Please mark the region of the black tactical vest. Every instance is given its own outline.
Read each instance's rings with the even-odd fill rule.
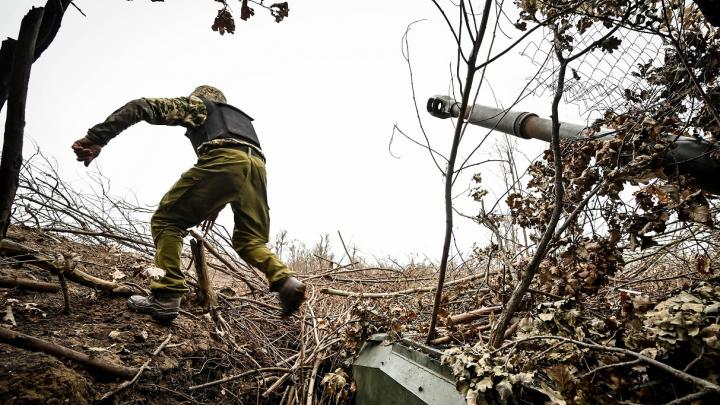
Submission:
[[[207,109],[208,115],[204,124],[194,128],[188,129],[185,135],[189,138],[195,151],[203,143],[218,138],[237,138],[255,145],[259,148],[260,144],[256,133],[251,122],[253,119],[242,111],[231,105],[201,98]]]

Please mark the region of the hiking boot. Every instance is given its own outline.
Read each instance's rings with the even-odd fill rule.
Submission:
[[[178,316],[182,294],[162,294],[154,295],[152,294],[146,297],[139,295],[134,295],[129,298],[127,302],[130,310],[141,313],[151,315],[156,321],[169,323]]]
[[[290,277],[280,280],[272,284],[270,290],[279,293],[279,297],[282,307],[282,314],[286,317],[291,315],[298,310],[305,298],[305,285],[295,277]]]

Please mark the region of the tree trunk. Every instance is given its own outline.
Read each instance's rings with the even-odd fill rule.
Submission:
[[[12,204],[16,193],[20,168],[22,163],[22,151],[25,121],[25,111],[30,73],[35,53],[36,42],[44,12],[44,8],[34,8],[23,18],[13,58],[13,62],[10,76],[8,106],[4,141],[0,166],[0,239],[5,237],[9,224]]]
[[[45,10],[36,42],[33,61],[38,59],[41,55],[49,46],[54,39],[60,27],[65,11],[70,4],[72,0],[48,0],[44,8]],[[10,77],[13,64],[13,58],[16,44],[16,40],[9,38],[2,43],[0,50],[0,112],[9,96],[9,89]]]
[[[9,84],[13,57],[17,40],[8,37],[7,39],[3,40],[0,49],[0,111],[2,111],[8,96]]]

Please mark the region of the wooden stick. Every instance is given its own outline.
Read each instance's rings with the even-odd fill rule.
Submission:
[[[229,269],[233,271],[234,275],[244,282],[253,293],[257,288],[250,283],[244,275],[233,265],[225,258],[216,251],[214,247],[210,245],[208,241],[203,238],[198,232],[193,229],[190,229],[190,234],[196,239],[202,242],[202,243],[213,256],[214,256],[221,262]]]
[[[59,284],[62,290],[63,294],[63,298],[64,304],[63,312],[66,316],[70,314],[70,305],[69,294],[66,281],[64,277],[64,273],[61,268],[57,273]]]
[[[353,265],[353,258],[350,254],[348,249],[341,234],[339,230],[337,232],[340,239],[342,245],[350,263],[350,267],[354,266]]]
[[[595,368],[585,373],[580,376],[581,379],[603,370],[614,368],[621,367],[638,364],[641,362],[638,358],[630,361],[608,364],[601,366]]]
[[[103,401],[110,397],[115,395],[127,387],[133,384],[138,380],[141,375],[148,367],[154,357],[158,355],[169,342],[172,337],[172,332],[167,337],[155,350],[151,355],[151,356],[140,368],[135,375],[130,381],[126,381],[119,385],[116,389],[105,394],[99,401]]]
[[[239,379],[243,377],[257,373],[272,372],[289,372],[289,369],[285,368],[275,367],[267,367],[253,370],[236,375],[227,377],[221,379],[206,383],[189,387],[188,389],[192,391],[193,390],[204,388],[235,380]]]
[[[434,286],[430,287],[423,287],[385,293],[362,293],[339,290],[328,288],[324,288],[320,290],[321,293],[349,297],[376,298],[385,298],[424,292],[430,292],[435,290],[438,286]],[[450,282],[444,283],[444,287],[455,285],[484,277],[484,274],[478,274],[458,279]]]
[[[361,279],[363,278],[357,279],[337,277],[334,277],[334,275],[330,275],[329,278],[336,282],[354,283],[365,284],[377,284],[398,283],[402,282],[407,283],[415,283],[419,281],[426,281],[433,280],[433,277],[407,278],[399,277],[391,278],[367,279],[369,278]]]
[[[521,320],[517,320],[506,330],[504,338],[507,339],[511,337],[517,331],[520,321]]]
[[[525,338],[509,343],[499,348],[492,352],[493,354],[509,347],[514,347],[521,343],[536,340],[556,340],[574,344],[578,346],[594,350],[613,352],[627,355],[654,366],[678,378],[707,390],[716,393],[720,393],[720,386],[712,382],[692,375],[677,369],[669,365],[634,351],[622,348],[587,343],[573,339],[558,336],[546,335],[539,335]]]
[[[55,283],[50,283],[38,281],[30,279],[21,278],[9,276],[0,276],[0,287],[5,288],[15,288],[32,291],[51,293],[55,293],[60,291],[60,287]]]
[[[310,361],[315,359],[315,356],[318,356],[325,351],[329,347],[342,339],[340,338],[335,338],[326,343],[322,346],[318,346],[314,347],[310,355],[303,359],[303,354],[302,349],[297,355],[297,359],[293,366],[261,395],[263,398],[267,398],[275,390],[287,380],[290,376],[290,375]],[[302,332],[299,337],[302,339],[304,334]]]
[[[298,359],[291,369],[288,370],[277,380],[264,392],[261,394],[262,398],[266,398],[270,396],[270,394],[274,391],[280,386],[290,377],[291,373],[297,369],[301,363],[301,358]]]
[[[216,294],[212,288],[207,272],[207,265],[202,242],[196,239],[190,241],[191,250],[194,258],[195,268],[198,280],[200,305],[206,308],[217,306],[218,303]]]
[[[288,399],[285,405],[293,405],[297,403],[298,401],[294,400],[296,399],[296,386],[292,385],[290,388]]]
[[[285,399],[287,396],[288,392],[290,388],[290,386],[286,386],[285,391],[284,389],[283,395],[279,402],[278,403],[279,405],[283,405],[285,403]]]
[[[282,310],[280,307],[260,301],[244,297],[228,297],[226,296],[223,298],[229,301],[244,301],[248,302],[274,310],[280,311]]]
[[[59,358],[71,360],[81,364],[90,369],[97,372],[125,379],[130,379],[138,372],[138,368],[133,368],[104,361],[96,357],[91,357],[85,354],[56,344],[51,342],[2,327],[0,327],[0,342],[8,344],[22,349],[45,353]]]
[[[712,393],[712,391],[705,389],[685,396],[666,403],[663,405],[677,405],[691,402],[696,401],[699,399]]]
[[[434,346],[444,344],[451,342],[453,338],[451,335],[446,335],[448,336],[444,336],[437,338],[434,339],[429,342],[431,346]]]
[[[349,273],[369,271],[384,271],[397,273],[401,273],[401,270],[392,269],[388,268],[377,267],[355,268],[354,269],[342,270],[359,263],[357,262],[350,264],[333,268],[326,272],[320,274],[308,275],[298,274],[304,280],[302,281],[306,281],[318,278],[327,277],[329,278],[336,275]]]
[[[434,339],[429,342],[429,345],[433,346],[437,345],[444,344],[451,342],[455,338],[451,335],[447,335],[445,336],[439,337]],[[483,323],[485,324],[480,324],[480,325],[476,330],[477,333],[487,331],[491,329],[491,325],[488,323]]]
[[[313,367],[310,378],[308,382],[307,395],[306,405],[313,405],[313,396],[315,384],[315,381],[319,367],[322,361],[322,353],[316,357]]]
[[[481,308],[471,311],[464,313],[459,314],[448,317],[446,322],[448,326],[468,323],[478,319],[489,314],[497,311],[503,308],[501,306],[495,306],[489,307]]]
[[[55,265],[59,282],[61,288],[63,293],[64,303],[64,308],[63,312],[66,316],[70,314],[70,302],[68,289],[64,274],[71,271],[74,266],[71,258],[58,257],[58,261],[62,260],[62,266]]]

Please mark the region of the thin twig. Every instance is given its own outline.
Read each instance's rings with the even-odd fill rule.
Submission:
[[[173,335],[170,333],[153,352],[150,357],[140,368],[132,379],[133,380],[126,381],[121,384],[114,390],[107,393],[102,397],[100,401],[103,401],[117,394],[126,388],[136,383],[144,371],[147,369],[153,358],[157,356],[166,346],[170,341]]]
[[[87,17],[87,15],[73,2],[75,1],[71,1],[70,3],[83,17]]]

